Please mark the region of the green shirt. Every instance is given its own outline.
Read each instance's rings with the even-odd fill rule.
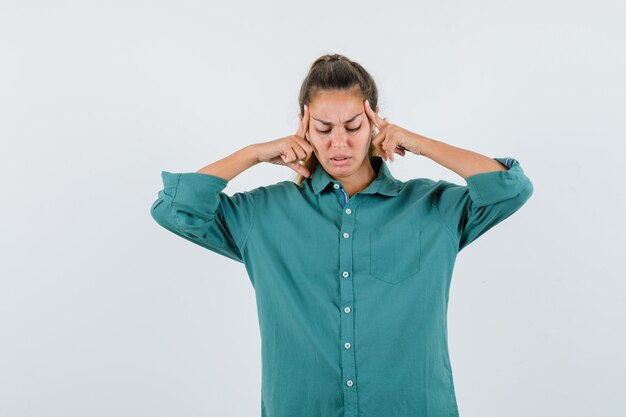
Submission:
[[[466,186],[423,178],[403,182],[393,177],[381,157],[370,157],[377,176],[367,188],[349,198],[340,181],[333,180],[320,164],[300,188],[294,181],[284,181],[227,196],[223,191],[229,181],[216,176],[198,173],[161,173],[164,186],[150,210],[153,217],[160,226],[206,249],[243,263],[255,291],[261,339],[262,361],[261,412],[262,417],[455,417],[458,413],[447,342],[447,308],[450,284],[457,253],[492,227],[516,212],[533,194],[533,185],[515,158],[493,158],[509,169],[476,174],[466,179]]]

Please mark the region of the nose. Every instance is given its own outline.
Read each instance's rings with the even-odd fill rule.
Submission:
[[[346,147],[347,145],[347,134],[344,133],[339,130],[341,129],[337,129],[337,133],[332,136],[332,147],[335,148],[339,148]]]

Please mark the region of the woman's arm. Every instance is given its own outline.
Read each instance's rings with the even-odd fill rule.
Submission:
[[[366,100],[365,105],[368,116],[380,132],[371,140],[374,146],[385,160],[390,157],[393,161],[394,152],[404,156],[406,151],[425,156],[463,177],[468,185],[463,186],[444,180],[437,181],[433,202],[437,207],[443,222],[458,242],[459,251],[490,229],[520,209],[534,192],[533,184],[525,174],[518,161],[513,158],[493,158],[417,134],[387,121],[373,112]]]
[[[516,159],[509,157],[505,158],[494,158],[494,162],[508,168],[475,173],[466,178],[467,185],[463,186],[443,180],[438,181],[435,201],[443,220],[458,240],[459,246],[459,251],[490,229],[520,209],[533,194],[534,186]]]
[[[509,168],[492,158],[472,151],[453,146],[437,140],[418,135],[420,144],[421,155],[425,156],[443,166],[453,171],[465,179],[476,174],[501,170],[506,170]]]
[[[256,145],[249,145],[195,172],[185,173],[174,173],[166,171],[161,172],[163,185],[150,209],[152,216],[157,223],[166,229],[194,243],[212,251],[243,263],[243,255],[242,251],[254,222],[256,206],[254,197],[258,190],[239,192],[229,195],[223,192],[229,181],[242,172],[259,162]]]
[[[241,149],[222,159],[208,165],[195,172],[205,174],[210,174],[224,179],[228,182],[244,171],[260,162],[258,158],[258,154],[255,148],[255,145],[249,145]]]
[[[312,152],[312,147],[301,137],[294,134],[271,141],[249,145],[222,159],[208,165],[195,172],[183,173],[161,172],[163,187],[158,193],[157,198],[152,204],[150,211],[155,221],[166,229],[190,241],[222,255],[243,262],[243,250],[255,222],[255,214],[259,205],[262,211],[262,195],[266,192],[264,187],[229,195],[223,192],[229,181],[244,171],[260,162],[267,162],[287,166],[303,175],[309,174],[304,166],[296,162],[287,162],[294,158],[307,159]],[[303,121],[301,127],[307,126]]]
[[[229,181],[242,172],[260,162],[267,162],[278,165],[285,165],[303,176],[310,177],[310,172],[298,162],[308,160],[313,153],[312,147],[305,138],[309,123],[309,115],[308,106],[305,104],[305,113],[295,134],[284,137],[271,141],[249,145],[224,158],[200,169],[196,173],[213,175]]]
[[[163,188],[158,192],[157,198],[152,204],[150,211],[155,221],[164,228],[200,246],[243,263],[243,248],[253,224],[256,207],[255,191],[237,192],[230,196],[223,192],[228,183],[226,179],[210,174],[202,174],[197,172],[177,173],[162,171]]]
[[[453,146],[437,140],[426,137],[403,128],[382,118],[370,108],[369,101],[365,99],[364,107],[370,121],[379,131],[377,135],[373,137],[372,144],[383,158],[394,160],[394,152],[404,156],[406,151],[425,156],[460,175],[465,179],[477,174],[495,171],[506,171],[507,167],[495,159],[478,153]]]

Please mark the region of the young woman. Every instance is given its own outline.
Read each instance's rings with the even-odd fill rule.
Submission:
[[[457,252],[518,210],[530,197],[534,187],[515,158],[492,158],[419,135],[378,116],[376,83],[362,66],[339,54],[322,56],[313,63],[300,91],[300,125],[296,133],[273,141],[252,144],[193,173],[162,172],[163,187],[151,208],[152,217],[164,228],[200,246],[243,263],[255,290],[262,343],[262,417],[316,417],[349,416],[372,417],[414,416],[451,417],[458,414],[447,343],[447,305],[451,278]],[[462,176],[468,185],[420,178],[402,182],[392,176],[385,162],[408,153],[427,157]],[[233,177],[262,161],[287,166],[299,174],[295,181],[284,181],[229,195],[222,191]]]

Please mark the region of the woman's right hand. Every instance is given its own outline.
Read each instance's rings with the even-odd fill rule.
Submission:
[[[285,165],[305,177],[309,177],[310,173],[306,168],[298,162],[308,160],[313,152],[312,146],[305,137],[309,126],[309,110],[307,105],[304,105],[304,115],[301,119],[300,125],[296,133],[279,139],[254,145],[259,162],[267,162],[278,165]]]

